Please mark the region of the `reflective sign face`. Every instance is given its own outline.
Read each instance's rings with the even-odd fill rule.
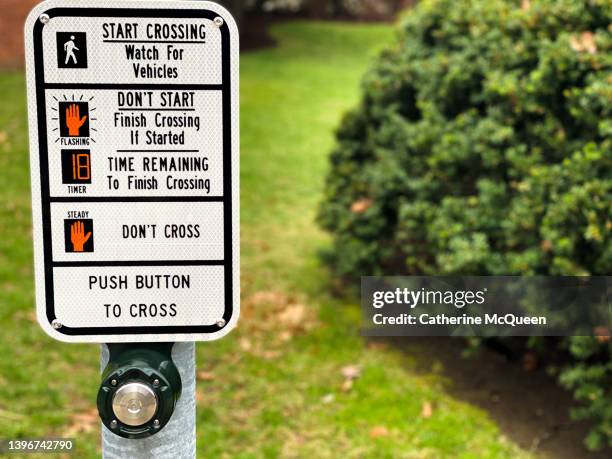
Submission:
[[[25,29],[27,65],[37,310],[39,323],[52,336],[63,341],[86,342],[179,341],[209,340],[221,337],[235,325],[239,311],[239,239],[238,32],[231,15],[216,3],[196,1],[164,1],[46,0],[29,14]]]

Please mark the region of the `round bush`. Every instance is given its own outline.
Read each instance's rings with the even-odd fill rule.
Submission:
[[[333,235],[332,247],[327,255],[336,272],[344,277],[385,274],[557,275],[609,275],[612,270],[612,115],[612,3],[608,0],[423,0],[402,20],[395,45],[383,52],[363,80],[361,104],[345,116],[337,133],[337,146],[333,153],[318,221]],[[604,368],[589,385],[610,384],[609,341],[601,340],[592,345],[569,345],[578,361],[603,362]],[[589,441],[592,447],[612,438],[612,408],[609,385],[595,395],[588,393],[583,398],[595,397],[607,407],[589,415],[598,419],[599,429]],[[564,377],[567,386],[578,388],[581,376]]]

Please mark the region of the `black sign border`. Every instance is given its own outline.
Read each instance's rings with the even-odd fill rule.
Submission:
[[[199,334],[211,334],[219,331],[229,324],[233,314],[233,259],[232,186],[231,61],[231,44],[229,28],[225,20],[220,27],[222,51],[222,82],[220,86],[222,91],[223,157],[223,196],[222,201],[224,205],[224,261],[212,261],[208,260],[179,262],[175,261],[133,262],[84,262],[79,264],[67,262],[53,262],[51,238],[51,202],[49,180],[45,89],[57,88],[78,89],[80,84],[44,84],[44,62],[42,36],[44,24],[39,21],[35,22],[33,33],[40,172],[40,188],[41,196],[45,285],[46,315],[50,325],[56,320],[53,278],[53,266],[165,266],[224,265],[224,291],[225,307],[223,316],[224,324],[172,326],[98,327],[69,327],[63,324],[56,331],[64,335],[77,336],[108,335]],[[58,7],[44,11],[50,18],[59,17],[96,17],[177,18],[200,18],[213,20],[221,14],[210,10],[176,9],[98,8]],[[143,198],[143,201],[211,201],[210,197],[196,198],[155,198]],[[203,89],[217,87],[220,85],[167,85],[174,89]],[[153,89],[165,89],[163,85],[143,85]],[[141,85],[121,85],[127,88]],[[104,197],[90,201],[105,201]],[[57,198],[58,203],[66,200]]]

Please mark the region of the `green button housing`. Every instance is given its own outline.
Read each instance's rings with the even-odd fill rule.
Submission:
[[[148,437],[160,431],[169,421],[180,397],[182,386],[180,375],[172,360],[171,354],[174,343],[132,343],[128,344],[108,344],[110,356],[109,361],[102,374],[102,379],[97,398],[97,405],[100,417],[105,426],[114,433],[122,437],[135,439]],[[130,425],[122,423],[113,410],[113,399],[118,389],[130,383],[138,383],[143,384],[153,391],[156,397],[157,405],[154,415],[148,421],[141,425]]]

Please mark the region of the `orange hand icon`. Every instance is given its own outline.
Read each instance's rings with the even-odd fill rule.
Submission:
[[[80,110],[78,104],[71,104],[66,110],[66,125],[69,131],[69,136],[79,136],[79,131],[81,127],[85,122],[87,118],[86,114],[80,119]]]
[[[87,232],[85,235],[84,223],[79,220],[71,225],[70,229],[71,233],[71,237],[70,239],[73,245],[73,250],[76,252],[84,252],[84,244],[89,240],[91,236],[91,232]]]

